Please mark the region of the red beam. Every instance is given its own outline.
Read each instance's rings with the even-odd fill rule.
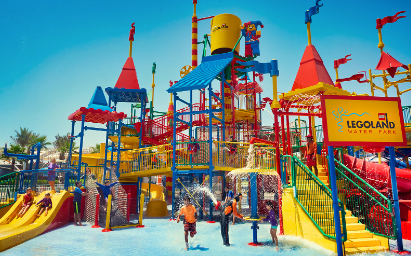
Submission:
[[[279,110],[278,114],[281,115],[287,115],[302,116],[315,116],[322,117],[322,114],[320,113],[306,113],[290,112],[280,112]]]
[[[214,17],[216,16],[208,16],[210,17],[206,17],[198,19],[196,20],[199,21],[209,19]]]

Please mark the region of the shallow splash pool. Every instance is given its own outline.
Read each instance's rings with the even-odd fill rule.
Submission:
[[[279,242],[280,248],[278,252],[271,244],[268,224],[260,224],[258,235],[259,241],[265,246],[254,247],[247,245],[252,239],[251,223],[243,223],[229,226],[231,247],[225,247],[222,243],[219,223],[197,222],[197,234],[192,240],[190,237],[190,249],[187,253],[184,249],[184,237],[182,221],[178,224],[174,221],[169,221],[165,219],[144,219],[145,228],[128,228],[106,233],[101,232],[101,229],[92,229],[89,225],[82,227],[78,227],[71,225],[49,232],[1,253],[2,256],[15,255],[33,255],[37,256],[66,255],[119,255],[123,256],[130,255],[178,255],[184,253],[188,255],[277,255],[285,256],[298,255],[310,256],[331,255],[335,254],[303,239],[289,236],[279,236]],[[395,255],[392,253],[381,253],[377,255]]]

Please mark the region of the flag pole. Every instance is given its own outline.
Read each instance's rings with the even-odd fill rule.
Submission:
[[[312,44],[311,39],[310,23],[311,22],[307,22],[307,27],[308,41],[308,45],[311,45]]]

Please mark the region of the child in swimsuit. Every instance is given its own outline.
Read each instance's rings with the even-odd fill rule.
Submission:
[[[190,198],[187,196],[185,196],[184,199],[185,206],[182,207],[178,217],[177,219],[177,223],[179,223],[181,214],[182,215],[184,215],[184,226],[185,238],[186,246],[185,250],[188,250],[189,246],[188,245],[188,235],[189,231],[192,238],[197,233],[196,230],[197,213],[195,208],[194,206],[190,204]]]
[[[48,212],[48,210],[52,208],[52,201],[50,197],[50,193],[46,193],[44,198],[37,203],[36,206],[37,206],[41,203],[42,203],[41,208],[38,214],[37,213],[38,218],[42,213],[44,210],[45,212],[45,216],[47,216]]]
[[[52,193],[56,193],[55,186],[56,173],[56,169],[60,169],[58,165],[56,163],[56,159],[54,158],[50,160],[52,161],[51,162],[48,167],[48,181],[51,187]]]
[[[30,207],[31,206],[33,202],[33,198],[31,194],[32,193],[32,189],[30,187],[26,189],[26,193],[23,197],[23,205],[21,210],[17,216],[17,218],[22,217]]]
[[[276,234],[278,225],[274,210],[274,208],[272,202],[268,201],[266,203],[266,207],[269,211],[269,216],[268,216],[264,219],[261,220],[261,222],[268,221],[270,221],[271,225],[270,233],[274,244],[278,247],[278,239]]]

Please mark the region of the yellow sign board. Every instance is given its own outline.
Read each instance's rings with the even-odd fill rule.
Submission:
[[[327,146],[405,146],[407,145],[400,99],[401,98],[348,96],[321,96],[322,117],[324,134],[324,141]]]

